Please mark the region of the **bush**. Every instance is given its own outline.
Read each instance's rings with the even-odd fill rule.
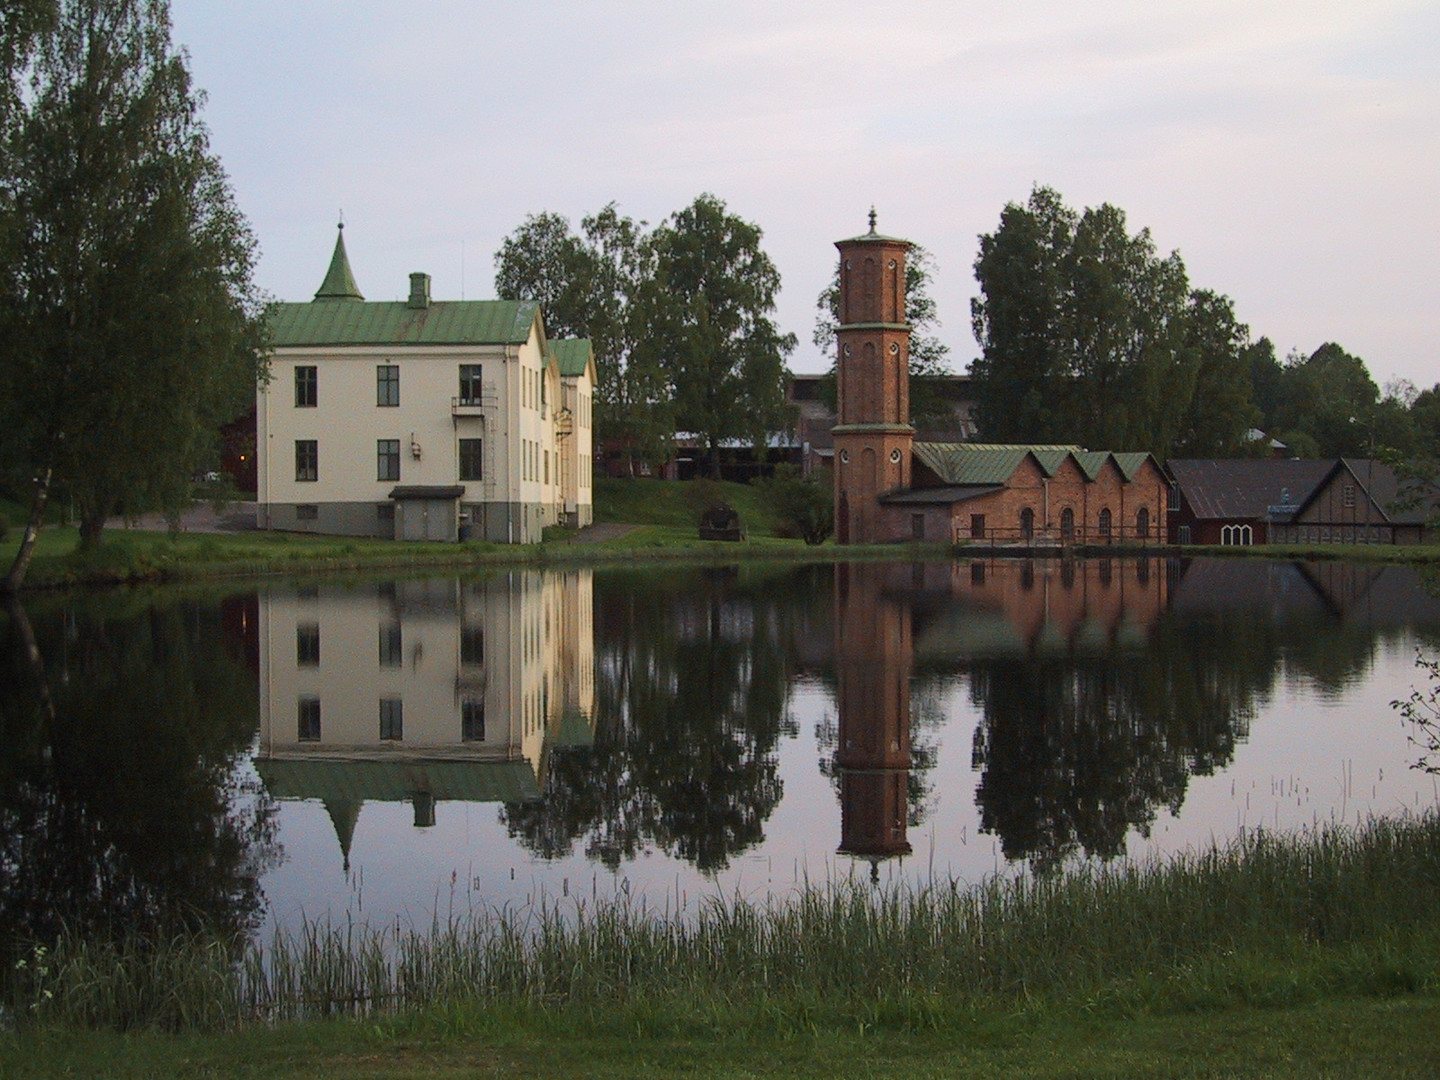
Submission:
[[[802,538],[808,546],[821,544],[832,534],[834,523],[833,483],[830,471],[823,469],[816,470],[807,476],[801,476],[794,465],[777,466],[773,477],[761,482],[772,503],[777,521],[777,536]]]

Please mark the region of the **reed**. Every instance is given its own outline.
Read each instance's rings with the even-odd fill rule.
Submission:
[[[682,1006],[693,1015],[741,1013],[765,1021],[858,1007],[924,1024],[928,1015],[1028,1002],[1105,1002],[1125,1010],[1304,1000],[1335,994],[1440,988],[1440,936],[1434,915],[1440,895],[1440,815],[1373,822],[1361,828],[1327,826],[1287,837],[1255,832],[1228,846],[1154,863],[1079,868],[1041,879],[1021,875],[969,887],[955,881],[879,889],[851,880],[808,885],[790,897],[759,902],[731,897],[659,910],[626,897],[545,899],[528,905],[479,910],[419,928],[312,922],[239,947],[193,937],[140,947],[64,939],[34,963],[34,947],[12,964],[4,991],[4,1015],[11,1023],[199,1029],[342,1014],[386,1013],[457,1002],[526,1009]]]

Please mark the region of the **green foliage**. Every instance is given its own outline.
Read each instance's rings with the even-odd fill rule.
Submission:
[[[1325,343],[1308,356],[1293,352],[1286,360],[1282,372],[1280,400],[1272,421],[1281,430],[1304,433],[1312,439],[1316,456],[1325,457],[1337,456],[1368,457],[1389,433],[1377,430],[1379,389],[1369,374],[1363,361],[1334,343]]]
[[[951,1041],[978,1015],[1014,1012],[1057,1020],[1308,1004],[1344,997],[1436,993],[1440,943],[1433,926],[1433,894],[1440,881],[1440,825],[1433,814],[1419,821],[1377,821],[1359,829],[1325,826],[1289,839],[1256,833],[1226,848],[1203,850],[1161,864],[988,881],[971,888],[958,881],[874,890],[853,881],[808,885],[783,901],[756,903],[740,897],[660,911],[619,896],[545,900],[418,925],[373,928],[310,922],[249,948],[240,965],[216,964],[204,937],[163,940],[144,958],[79,934],[63,939],[43,957],[45,972],[4,979],[6,1013],[31,1028],[220,1027],[261,1020],[264,1039],[276,1038],[275,1021],[358,1014],[377,1024],[417,1007],[494,1012],[510,1021],[546,1015],[579,1024],[603,1017],[628,1036],[672,1028],[741,1030],[780,1039],[848,1019],[900,1034],[940,1028]]]
[[[1411,742],[1421,750],[1421,756],[1414,766],[1430,773],[1440,773],[1440,657],[1429,656],[1417,651],[1415,664],[1425,675],[1425,685],[1413,687],[1408,697],[1392,701],[1391,705],[1412,728]]]
[[[636,355],[635,300],[645,273],[641,255],[645,223],[622,216],[613,202],[581,222],[581,236],[573,234],[568,220],[554,212],[531,215],[506,239],[495,256],[497,296],[509,299],[530,299],[540,301],[548,333],[555,337],[584,337],[590,339],[596,355],[595,421],[597,438],[627,445],[632,459],[659,465],[670,455],[674,427],[664,373],[646,357]]]
[[[104,520],[122,506],[130,512],[177,507],[190,497],[190,478],[214,459],[220,424],[242,409],[263,370],[263,308],[250,279],[257,250],[199,117],[201,94],[192,86],[185,56],[171,45],[168,6],[161,0],[63,0],[55,24],[39,37],[24,69],[31,86],[7,139],[0,234],[9,242],[0,305],[6,340],[17,345],[0,353],[0,380],[13,391],[0,400],[0,464],[21,489],[49,470],[80,512],[82,540],[97,543]]]
[[[773,501],[781,535],[802,538],[808,546],[821,544],[832,534],[834,525],[834,502],[833,477],[829,470],[821,469],[803,477],[794,466],[777,467],[773,477],[760,482]]]
[[[780,283],[779,273],[760,246],[761,229],[729,212],[723,201],[706,193],[655,229],[644,243],[647,271],[637,299],[637,354],[663,373],[674,403],[675,427],[699,435],[707,449],[713,477],[719,478],[719,443],[742,438],[763,447],[766,433],[791,426],[785,399],[785,356],[795,347],[794,334],[781,334],[771,319]]]
[[[1207,291],[1191,292],[1179,253],[1159,256],[1147,228],[1131,235],[1122,210],[1106,203],[1077,215],[1052,189],[1036,187],[1026,205],[1007,204],[996,233],[981,236],[975,271],[982,295],[972,301],[972,323],[983,354],[972,366],[978,423],[987,441],[1076,443],[1122,450],[1147,450],[1163,458],[1175,449],[1208,454],[1238,451],[1255,419],[1244,362],[1249,330],[1236,321],[1229,299]]]

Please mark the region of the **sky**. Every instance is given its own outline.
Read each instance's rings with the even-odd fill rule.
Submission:
[[[175,42],[188,51],[213,143],[261,246],[257,284],[277,300],[308,300],[323,280],[341,211],[354,274],[368,300],[404,299],[410,271],[430,272],[436,300],[494,297],[494,251],[528,214],[551,210],[578,221],[608,204],[654,225],[707,191],[763,230],[763,245],[783,278],[775,321],[800,339],[788,363],[795,372],[823,372],[832,361],[811,344],[816,298],[835,268],[835,240],[862,233],[872,204],[882,232],[924,244],[938,265],[932,290],[955,371],[978,355],[969,316],[979,235],[996,230],[1002,209],[1046,184],[1076,210],[1109,202],[1125,211],[1131,232],[1147,227],[1159,252],[1180,251],[1193,285],[1230,295],[1239,318],[1284,355],[1334,341],[1364,359],[1379,385],[1404,378],[1424,389],[1440,381],[1440,3],[1392,0],[1140,0],[975,0],[903,3],[791,0],[419,0],[411,5],[357,0],[171,0]]]

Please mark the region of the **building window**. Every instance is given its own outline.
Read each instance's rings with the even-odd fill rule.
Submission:
[[[460,654],[461,665],[470,666],[479,666],[484,664],[485,654],[484,641],[485,637],[483,626],[462,626],[461,631]]]
[[[377,407],[398,407],[400,403],[399,388],[399,365],[377,365]]]
[[[1136,517],[1136,534],[1139,539],[1144,540],[1149,540],[1150,525],[1150,521],[1148,508],[1143,507],[1138,510]]]
[[[972,539],[980,540],[985,538],[986,533],[985,524],[985,515],[981,514],[971,514],[970,533]]]
[[[318,480],[318,444],[316,440],[295,440],[295,458],[296,480],[313,482]]]
[[[482,391],[482,365],[461,364],[459,370],[459,392],[460,404],[467,405],[481,405]]]
[[[459,479],[463,481],[479,481],[483,479],[483,440],[478,438],[460,438],[459,443]]]
[[[388,668],[399,667],[403,665],[402,651],[403,647],[402,627],[399,623],[381,624],[378,634],[378,658],[379,666]]]
[[[1111,536],[1112,518],[1111,512],[1107,507],[1100,511],[1098,518],[1098,531],[1101,539],[1108,542]]]
[[[1353,509],[1356,504],[1356,494],[1354,485],[1350,484],[1345,484],[1342,489],[1343,497],[1343,506],[1348,509]]]
[[[297,713],[297,741],[318,741],[321,737],[321,704],[319,698],[309,697],[303,697],[298,700]]]
[[[548,485],[550,482],[550,452],[546,449],[543,453],[543,482]]]
[[[1075,516],[1072,508],[1067,507],[1063,509],[1061,516],[1061,538],[1065,541],[1070,541],[1074,539],[1075,531]]]
[[[400,477],[400,444],[398,439],[379,439],[377,443],[377,481],[398,481]]]
[[[483,698],[467,698],[462,701],[462,742],[482,742],[485,738],[485,707]]]
[[[317,407],[317,367],[308,365],[296,366],[294,371],[295,381],[295,406],[299,408],[303,407],[310,408]]]
[[[1032,508],[1027,507],[1021,510],[1020,519],[1020,529],[1022,538],[1026,540],[1032,539],[1034,535],[1034,512]]]
[[[381,698],[379,702],[379,739],[386,741],[399,741],[403,739],[403,701],[399,698]]]
[[[303,623],[298,626],[296,631],[297,647],[297,665],[303,667],[318,667],[320,663],[320,629],[318,623]]]
[[[318,504],[297,504],[295,510],[297,521],[318,521]]]

